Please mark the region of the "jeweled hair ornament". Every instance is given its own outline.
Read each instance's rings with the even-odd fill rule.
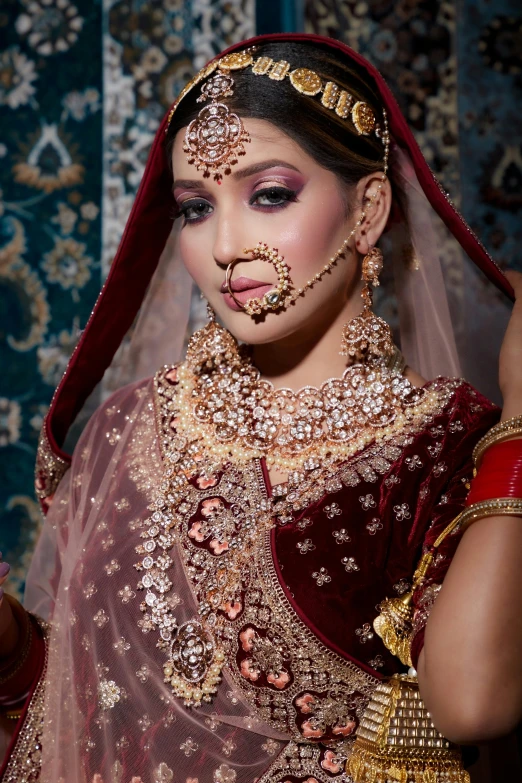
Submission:
[[[325,80],[312,70],[302,67],[292,70],[290,63],[284,60],[277,61],[265,56],[254,59],[251,49],[223,56],[215,63],[213,69],[206,68],[196,76],[184,91],[184,95],[194,86],[205,79],[198,102],[211,101],[188,126],[185,136],[183,149],[188,154],[188,162],[204,172],[204,176],[214,175],[215,179],[220,180],[224,174],[230,173],[231,168],[245,152],[244,144],[250,142],[250,137],[238,115],[231,111],[222,100],[233,95],[234,81],[230,72],[251,67],[255,76],[266,76],[276,82],[281,82],[287,77],[292,85],[300,94],[311,97],[320,95],[322,105],[343,119],[350,118],[358,135],[370,136],[373,132],[387,147],[386,130],[378,124],[375,112],[368,103],[356,99],[333,81]],[[175,110],[174,106],[167,121],[169,125]]]

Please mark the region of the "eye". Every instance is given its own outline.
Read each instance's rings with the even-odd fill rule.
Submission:
[[[248,202],[252,205],[256,205],[260,207],[283,207],[288,203],[296,200],[296,191],[283,187],[272,187],[261,189],[255,192]]]
[[[179,207],[180,214],[184,217],[186,223],[193,223],[198,222],[207,216],[212,211],[212,207],[207,201],[200,199],[191,199],[183,202]]]

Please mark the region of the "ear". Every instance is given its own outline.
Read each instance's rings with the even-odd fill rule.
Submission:
[[[356,186],[356,202],[367,214],[362,224],[355,235],[355,246],[360,254],[365,255],[376,245],[387,224],[391,208],[392,191],[388,177],[383,182],[383,172],[375,172],[361,179]]]

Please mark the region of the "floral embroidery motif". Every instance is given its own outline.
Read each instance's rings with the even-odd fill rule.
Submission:
[[[312,577],[316,582],[317,586],[323,586],[323,585],[331,582],[331,578],[328,573],[327,568],[321,567],[318,572],[313,572]]]
[[[199,749],[198,744],[189,736],[179,747],[184,753],[188,758]]]
[[[109,621],[109,617],[103,609],[101,609],[94,615],[93,620],[99,629],[103,628]]]
[[[219,726],[222,725],[217,716],[214,712],[209,717],[205,719],[205,722],[208,727],[212,732],[216,731]]]
[[[308,538],[301,542],[297,543],[296,548],[299,550],[300,554],[305,554],[316,549],[316,548],[311,539]]]
[[[144,714],[137,722],[142,732],[146,732],[152,725],[152,721],[149,715],[148,714]]]
[[[390,488],[397,484],[401,482],[401,478],[394,474],[392,474],[385,479],[384,483],[387,488]]]
[[[261,746],[264,751],[270,756],[275,755],[278,751],[280,747],[280,743],[276,741],[271,738],[268,738],[265,743]]]
[[[437,443],[435,444],[427,447],[427,450],[430,456],[435,459],[441,452],[443,447],[442,443]]]
[[[122,689],[112,680],[108,680],[102,679],[98,685],[98,696],[99,704],[102,710],[108,710],[113,708],[120,700],[122,696]]]
[[[423,464],[418,455],[414,455],[411,457],[406,458],[405,462],[409,470],[413,471],[418,468],[422,468]]]
[[[444,429],[441,424],[433,427],[429,429],[430,435],[434,438],[443,437],[444,435]]]
[[[222,749],[221,749],[224,755],[228,757],[232,755],[233,751],[237,749],[237,745],[234,743],[232,738],[228,738],[223,744]]]
[[[393,589],[396,591],[399,596],[404,594],[408,592],[411,588],[411,583],[407,579],[403,578],[393,585]]]
[[[112,576],[115,573],[120,570],[120,566],[119,562],[115,559],[112,559],[109,563],[104,566],[104,569],[108,577]]]
[[[363,644],[373,639],[374,635],[370,623],[366,623],[360,628],[356,629],[355,633],[359,637],[359,641]]]
[[[93,582],[89,582],[84,588],[83,590],[83,594],[84,596],[87,600],[91,598],[97,592],[97,588]]]
[[[340,561],[343,565],[346,572],[353,572],[361,570],[353,557],[345,557]]]
[[[236,771],[232,769],[226,764],[222,764],[221,766],[214,771],[213,776],[214,783],[235,783],[237,775]]]
[[[433,474],[435,477],[439,477],[444,473],[447,471],[447,467],[444,462],[440,462],[435,465],[433,469]]]
[[[334,502],[334,503],[324,506],[324,511],[326,515],[329,519],[333,519],[334,517],[343,514],[338,504]]]
[[[168,767],[166,763],[162,762],[159,766],[154,772],[153,783],[171,783],[174,779],[174,774],[172,770]]]
[[[313,523],[311,519],[304,517],[306,518],[303,518],[297,522],[296,526],[300,531],[304,531],[307,527],[312,525]]]
[[[150,674],[150,670],[147,664],[143,664],[136,672],[136,677],[143,683],[147,682],[148,679]]]
[[[130,585],[125,585],[122,589],[118,591],[117,595],[121,599],[122,603],[127,604],[131,600],[136,597],[136,593],[132,590]]]
[[[384,658],[379,654],[372,659],[368,661],[369,666],[375,669],[378,669],[383,667],[385,663]]]
[[[383,525],[379,518],[375,517],[371,521],[366,524],[366,528],[371,536],[375,535],[378,531],[383,529]]]
[[[464,429],[464,425],[463,427],[461,420],[457,420],[448,424],[448,429],[450,433],[462,432]]]
[[[122,656],[129,650],[131,646],[123,636],[117,642],[113,643],[113,647],[118,654]]]
[[[411,518],[411,514],[409,510],[409,505],[405,503],[404,504],[396,505],[393,508],[395,515],[397,520],[400,521]]]
[[[337,544],[347,543],[351,541],[351,537],[347,533],[346,529],[342,528],[342,529],[331,532]]]
[[[367,495],[359,497],[359,500],[364,510],[369,510],[367,509],[376,507],[376,503],[374,499],[372,494],[367,494]]]

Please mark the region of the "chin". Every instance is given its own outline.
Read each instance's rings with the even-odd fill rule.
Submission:
[[[246,314],[240,313],[233,317],[227,312],[226,314],[218,313],[219,319],[227,330],[240,342],[252,345],[259,345],[271,343],[285,338],[299,330],[299,324],[293,319],[285,318],[286,313],[268,313],[258,316],[254,319]]]

